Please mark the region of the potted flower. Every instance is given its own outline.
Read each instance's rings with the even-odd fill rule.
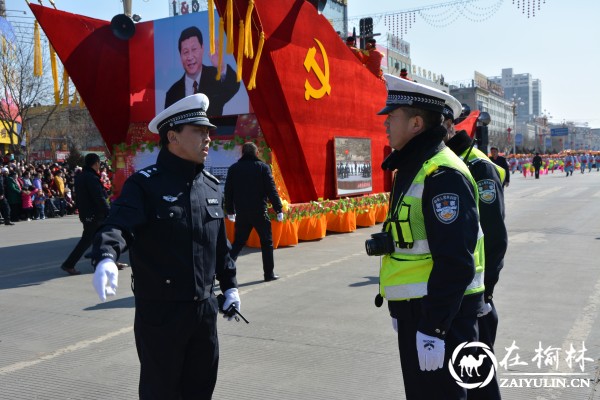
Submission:
[[[327,215],[327,230],[335,232],[353,232],[356,228],[356,218],[355,205],[353,200],[349,198],[344,198],[333,201],[328,201],[325,206],[328,210]]]
[[[298,232],[298,236],[299,240],[317,240],[325,237],[327,228],[327,220],[325,208],[322,203],[322,198],[319,202],[311,201],[312,202],[300,206],[300,212],[301,218],[299,219]]]

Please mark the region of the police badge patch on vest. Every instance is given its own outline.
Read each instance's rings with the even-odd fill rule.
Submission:
[[[487,204],[490,204],[494,202],[496,198],[496,185],[494,181],[489,179],[484,179],[477,182],[479,197],[481,201]]]
[[[457,194],[451,193],[444,193],[434,197],[432,201],[434,212],[439,221],[445,224],[449,224],[453,222],[457,219],[459,212],[459,198]]]

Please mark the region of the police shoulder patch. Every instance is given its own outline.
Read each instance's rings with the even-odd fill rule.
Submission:
[[[455,221],[459,214],[459,198],[457,194],[453,193],[444,193],[434,197],[432,200],[433,209],[434,213],[440,222],[445,224],[449,224]]]
[[[479,197],[480,201],[484,203],[489,204],[493,203],[496,199],[497,195],[496,190],[496,185],[494,181],[490,179],[484,179],[477,182],[478,191],[479,193]]]
[[[215,183],[218,184],[220,183],[218,179],[219,178],[217,178],[204,169],[203,168],[202,172],[206,177]]]
[[[141,175],[142,175],[147,178],[152,177],[150,176],[154,175],[159,172],[159,171],[156,165],[151,165],[136,172]]]

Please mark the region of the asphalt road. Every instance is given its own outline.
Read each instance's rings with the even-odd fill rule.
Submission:
[[[364,240],[381,228],[377,226],[346,234],[331,234],[321,240],[275,251],[276,271],[283,279],[263,284],[259,250],[246,249],[237,262],[243,313],[251,320],[250,325],[219,321],[221,358],[215,399],[404,399],[398,351],[386,307],[376,309],[372,302],[376,293],[379,259],[364,255]],[[507,387],[502,387],[503,399],[594,399],[599,386],[600,330],[600,172],[569,177],[556,173],[537,180],[514,175],[506,194],[509,249],[495,299],[501,317],[495,353],[499,362],[498,377]],[[82,227],[75,216],[42,221],[22,222],[13,227],[0,226],[0,399],[136,399],[139,368],[133,337],[133,300],[127,269],[120,274],[118,296],[100,304],[91,285],[91,266],[84,260],[77,265],[85,273],[71,278],[58,268],[78,239]]]

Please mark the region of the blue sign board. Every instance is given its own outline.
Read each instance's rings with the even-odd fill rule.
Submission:
[[[559,136],[567,136],[569,132],[568,133],[568,128],[564,127],[566,128],[552,128],[551,131],[551,135],[552,137]]]
[[[518,133],[515,136],[515,145],[522,145],[523,141],[523,135]]]
[[[545,137],[545,147],[549,148],[550,147],[552,146],[552,142],[551,137]]]

